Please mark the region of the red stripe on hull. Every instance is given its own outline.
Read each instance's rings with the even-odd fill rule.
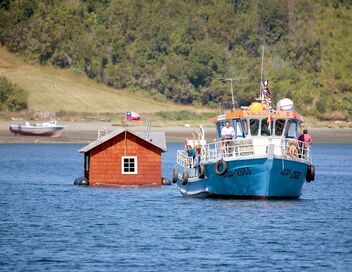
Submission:
[[[31,131],[17,130],[10,128],[10,131],[16,135],[19,134],[19,135],[32,136],[44,136],[55,137],[59,137],[61,135],[62,131],[62,129],[55,131],[36,131],[38,132]]]

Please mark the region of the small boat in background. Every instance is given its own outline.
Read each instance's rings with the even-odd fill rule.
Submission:
[[[10,131],[16,135],[18,134],[22,135],[41,136],[59,137],[61,134],[65,126],[57,125],[57,121],[53,120],[50,121],[41,123],[33,124],[29,122],[25,122],[25,124],[18,124],[10,125]]]

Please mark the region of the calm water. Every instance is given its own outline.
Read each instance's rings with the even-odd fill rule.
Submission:
[[[82,175],[82,156],[76,152],[82,145],[0,145],[0,271],[197,271],[352,271],[352,217],[351,213],[352,177],[352,145],[334,144],[314,145],[313,156],[317,172],[316,181],[305,185],[301,201],[268,201],[196,199],[182,197],[175,187],[114,189],[104,188],[85,188],[73,186],[74,178]],[[163,156],[163,175],[169,177],[175,161],[175,151],[181,144],[168,144],[169,152]]]

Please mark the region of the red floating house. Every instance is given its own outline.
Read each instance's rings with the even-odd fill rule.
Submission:
[[[130,185],[162,185],[161,162],[161,154],[166,151],[166,144],[164,132],[133,132],[123,129],[116,129],[79,150],[79,152],[84,153],[84,177],[89,181],[89,185],[117,186]]]

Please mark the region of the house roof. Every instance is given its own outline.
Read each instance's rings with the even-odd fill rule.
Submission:
[[[167,151],[166,145],[165,134],[164,132],[149,132],[149,139],[145,139],[146,133],[145,131],[133,132],[126,130],[129,133],[155,146],[165,152]],[[107,142],[109,140],[125,132],[125,129],[117,129],[101,137],[80,149],[79,152],[84,153],[89,151],[103,143]]]

